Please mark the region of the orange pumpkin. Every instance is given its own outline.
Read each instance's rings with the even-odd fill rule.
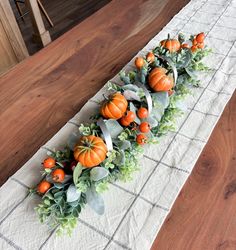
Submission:
[[[172,52],[176,52],[180,49],[181,45],[179,41],[175,39],[169,39],[169,36],[168,39],[163,40],[160,42],[161,46],[167,49],[172,53]]]
[[[82,136],[79,142],[75,147],[74,150],[74,159],[81,163],[82,166],[89,168],[95,167],[105,160],[107,151],[107,149],[106,145],[102,139],[102,138],[94,136],[95,135],[91,135],[87,136]]]
[[[174,81],[172,76],[166,75],[167,71],[165,68],[157,67],[151,71],[151,72],[149,76],[149,85],[155,92],[160,91],[166,91],[171,90],[174,85]]]
[[[113,94],[112,94],[107,101],[104,102],[101,107],[100,112],[103,117],[107,119],[119,119],[123,116],[127,109],[128,105],[128,103],[124,96],[120,93],[118,92]]]

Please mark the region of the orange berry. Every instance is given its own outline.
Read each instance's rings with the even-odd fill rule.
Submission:
[[[125,119],[125,117],[122,117],[119,121],[121,125],[126,127],[130,125],[130,122]]]
[[[192,42],[192,43],[195,47],[198,43],[195,37]]]
[[[148,110],[146,108],[142,107],[140,107],[137,112],[138,117],[141,119],[147,118],[148,116]]]
[[[143,145],[147,143],[147,136],[143,134],[138,134],[136,138],[136,142],[140,145]]]
[[[37,191],[42,194],[46,193],[49,189],[50,189],[51,185],[49,182],[44,180],[45,181],[40,182],[37,187]]]
[[[136,57],[135,62],[135,66],[139,69],[141,69],[144,65],[144,59],[141,57]]]
[[[202,32],[203,33],[199,33],[196,37],[197,44],[198,43],[203,43],[205,38],[205,34]]]
[[[199,48],[198,47],[194,45],[194,46],[191,47],[191,51],[193,52],[197,52],[195,51]]]
[[[144,133],[148,133],[150,130],[150,124],[147,122],[142,122],[139,126],[139,128],[140,132]]]
[[[150,63],[154,62],[155,58],[155,55],[151,52],[149,52],[146,56],[146,60]]]
[[[200,43],[196,46],[200,49],[203,49],[204,47],[204,42]]]
[[[65,177],[65,173],[64,170],[60,169],[57,169],[52,172],[52,177],[53,181],[57,182],[61,182],[63,181]]]
[[[125,115],[123,116],[127,122],[131,122],[130,123],[134,121],[136,117],[135,113],[131,111],[126,111]]]
[[[50,158],[45,159],[43,163],[44,168],[53,168],[55,166],[56,162],[54,158],[48,157]]]

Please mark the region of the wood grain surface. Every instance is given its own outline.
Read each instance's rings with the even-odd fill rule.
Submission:
[[[178,197],[156,239],[151,250],[232,250],[236,250],[236,135],[235,131],[236,123],[236,92],[225,109],[223,114],[213,132],[209,140],[184,187]]]
[[[0,166],[1,172],[0,183],[2,183],[28,160],[37,149],[42,145],[66,123],[82,106],[85,102],[101,88],[104,83],[114,75],[156,34],[187,1],[156,0],[142,1],[131,1],[117,0],[110,3],[69,32],[61,37],[46,48],[17,66],[7,74],[0,78],[0,107],[1,111],[0,118]],[[213,249],[222,250],[236,249],[236,164],[236,135],[235,131],[236,119],[236,95],[234,95],[221,118],[191,175],[181,192],[154,243],[152,250],[209,250]]]
[[[44,7],[52,21],[55,27],[51,27],[47,21],[44,16],[42,16],[47,30],[49,30],[52,40],[54,40],[60,36],[73,27],[77,25],[101,8],[112,0],[59,0],[41,0]],[[32,25],[30,18],[30,15],[24,15],[24,22],[19,18],[19,14],[16,8],[16,6],[13,0],[10,0],[13,10],[15,14],[18,19],[18,23],[26,44],[28,50],[30,55],[31,55],[38,51],[42,48],[41,44],[34,43],[32,39],[32,35],[34,31]],[[23,4],[21,4],[21,8],[24,13],[29,9]]]
[[[75,114],[79,111],[83,104],[90,98],[113,76],[155,35],[160,31],[163,26],[169,22],[173,15],[177,13],[189,0],[174,1],[170,0],[138,0],[134,1],[120,0],[114,0],[94,14],[39,52],[18,65],[0,78],[0,137],[1,141],[0,148],[0,166],[1,172],[0,185],[20,167]]]

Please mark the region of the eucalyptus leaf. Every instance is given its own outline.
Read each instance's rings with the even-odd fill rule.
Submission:
[[[62,168],[64,168],[64,165],[62,163],[58,162],[55,163]]]
[[[158,125],[158,121],[155,117],[151,115],[152,116],[149,116],[146,120],[150,125],[151,128],[156,127]]]
[[[190,77],[194,79],[198,78],[197,77],[194,70],[191,69],[186,67],[185,70]]]
[[[131,142],[127,140],[123,140],[125,141],[120,141],[118,145],[121,150],[125,150],[131,148]]]
[[[79,163],[78,163],[75,168],[73,172],[73,181],[75,185],[77,184],[79,176],[81,175],[83,168],[81,164]]]
[[[81,192],[77,190],[74,184],[71,184],[68,189],[66,194],[67,198],[67,202],[73,202],[79,200],[81,195]]]
[[[130,84],[131,82],[129,76],[126,75],[124,71],[122,71],[119,73],[120,77],[121,81],[122,81],[126,84]]]
[[[62,191],[60,191],[54,194],[54,198],[60,200],[64,197],[62,197],[64,193],[63,189]]]
[[[137,109],[131,101],[129,104],[130,108],[130,112],[131,111],[136,114]]]
[[[190,50],[188,48],[187,50],[183,50],[183,54],[184,53],[182,56],[180,61],[178,62],[176,66],[179,68],[183,68],[187,67],[190,63],[192,58],[192,54]]]
[[[118,155],[114,161],[113,160],[114,164],[118,165],[118,166],[126,164],[125,163],[125,154],[124,150],[120,150]]]
[[[112,119],[108,119],[110,120],[106,120],[105,123],[107,127],[108,131],[109,130],[111,137],[112,138],[117,138],[117,137],[123,130],[123,128],[116,120]]]
[[[75,207],[78,206],[79,202],[79,200],[77,200],[73,202],[68,202],[68,203],[71,207]]]
[[[162,105],[164,109],[168,107],[169,103],[169,99],[168,92],[166,91],[162,91],[164,92],[160,92],[152,93],[152,97],[154,101],[155,102],[156,102]]]
[[[104,213],[105,207],[103,198],[97,193],[93,187],[89,189],[88,189],[86,193],[86,199],[87,203],[97,214],[102,215]]]
[[[140,89],[135,85],[133,84],[128,84],[121,87],[125,90],[130,90],[136,92]]]
[[[158,121],[160,121],[164,113],[164,109],[163,106],[157,106],[159,107],[154,107],[152,110],[151,116],[153,117]]]
[[[64,188],[64,184],[62,183],[54,183],[54,186],[59,189],[60,189]]]
[[[123,93],[124,97],[128,100],[135,100],[140,102],[141,100],[139,96],[136,92],[129,90],[125,90]]]
[[[90,179],[93,181],[98,181],[108,176],[109,175],[109,171],[106,169],[102,167],[95,167],[91,169],[90,174]]]

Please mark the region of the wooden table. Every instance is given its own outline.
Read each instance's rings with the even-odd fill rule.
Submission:
[[[137,1],[114,0],[73,29],[52,43],[47,47],[32,57],[19,64],[8,73],[0,78],[1,93],[0,98],[1,113],[0,118],[0,136],[1,140],[0,153],[1,184],[30,158],[36,150],[55,134],[82,106],[93,95],[135,55],[189,0],[173,1],[169,0],[161,1],[157,0]],[[193,173],[183,189],[154,244],[152,249],[227,249],[236,249],[234,235],[236,222],[234,216],[236,212],[235,198],[236,186],[235,157],[236,135],[233,129],[235,125],[235,114],[236,96],[233,97],[196,166]]]

